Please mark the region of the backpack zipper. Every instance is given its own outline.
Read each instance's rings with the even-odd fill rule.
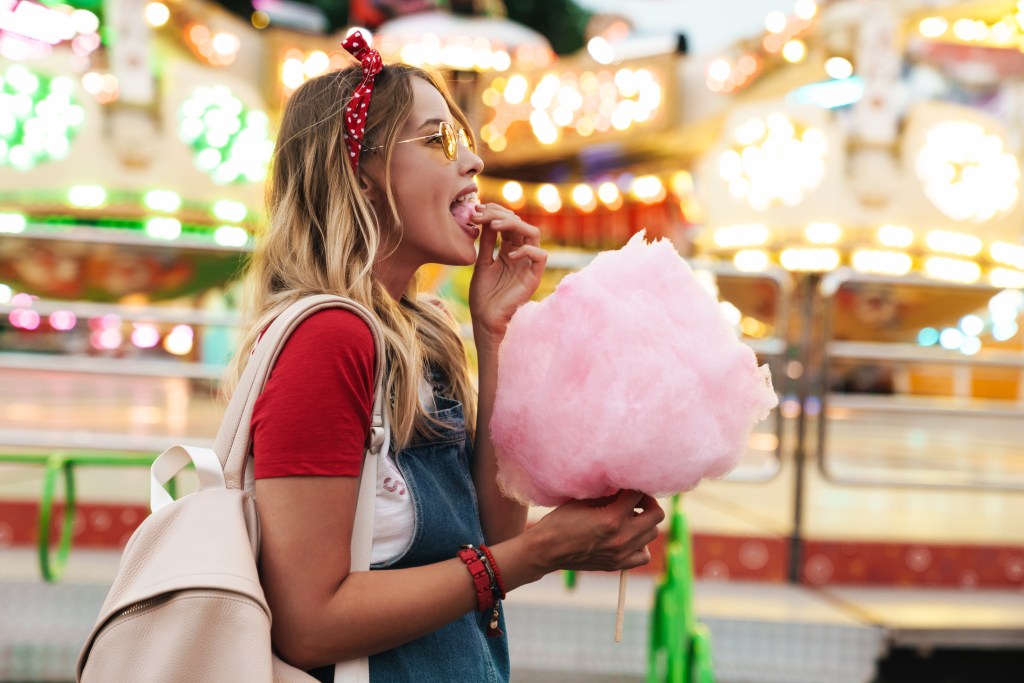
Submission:
[[[172,594],[164,594],[132,605],[117,612],[111,619],[116,619],[147,609],[160,603],[169,600]]]

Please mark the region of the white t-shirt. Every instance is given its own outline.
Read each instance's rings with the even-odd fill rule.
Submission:
[[[415,520],[414,507],[402,474],[395,464],[393,452],[378,460],[374,528],[371,556],[371,563],[376,564],[397,559],[403,554],[412,542]]]
[[[415,525],[415,515],[413,502],[401,472],[395,462],[395,454],[390,452],[384,457],[378,458],[374,529],[370,563],[375,564],[392,561],[401,557],[412,543]],[[422,405],[429,410],[434,405],[433,396],[433,387],[424,377],[419,386],[419,398]]]

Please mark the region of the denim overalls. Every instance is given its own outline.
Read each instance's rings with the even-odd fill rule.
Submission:
[[[412,443],[396,455],[395,460],[413,500],[415,516],[412,542],[404,554],[394,561],[374,566],[370,569],[403,568],[425,565],[454,558],[462,544],[479,545],[484,542],[475,488],[470,473],[471,445],[465,429],[465,420],[461,403],[435,394],[436,418],[447,426],[437,437]],[[371,683],[438,682],[504,683],[509,680],[510,670],[506,636],[486,637],[486,628],[490,613],[474,611],[432,633],[403,645],[369,657]],[[333,681],[333,665],[309,672],[325,683]],[[500,629],[506,629],[502,612]]]

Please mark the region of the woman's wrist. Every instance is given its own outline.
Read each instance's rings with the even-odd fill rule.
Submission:
[[[496,351],[504,338],[507,324],[502,326],[494,325],[490,325],[474,320],[473,325],[474,340],[478,348],[492,348]]]
[[[556,569],[550,562],[543,538],[543,532],[539,535],[533,532],[532,527],[518,536],[490,547],[501,570],[504,583],[508,590],[539,580]]]
[[[562,568],[564,560],[561,552],[564,539],[553,533],[548,524],[539,523],[528,527],[520,536],[526,546],[526,551],[538,573],[537,579]]]

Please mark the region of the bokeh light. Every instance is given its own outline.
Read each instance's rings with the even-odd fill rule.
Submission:
[[[775,112],[764,118],[751,118],[737,127],[733,132],[732,146],[718,157],[718,171],[733,198],[745,200],[755,210],[764,210],[776,205],[795,206],[801,203],[808,194],[820,186],[825,176],[828,145],[824,134],[816,128],[799,124],[780,112]]]
[[[925,142],[915,158],[915,168],[926,195],[940,211],[954,220],[981,223],[1002,215],[1015,207],[1019,199],[1020,165],[1013,153],[1007,149],[1002,137],[987,131],[979,124],[963,121],[948,121],[936,125],[927,133]]]
[[[180,112],[179,135],[183,142],[191,146],[195,165],[220,184],[262,181],[266,175],[267,166],[273,151],[273,144],[268,131],[269,119],[263,111],[248,108],[224,86],[200,87],[182,106]]]
[[[174,355],[184,356],[191,352],[193,345],[194,333],[191,327],[187,325],[176,325],[164,339],[163,346],[165,350]]]
[[[23,171],[29,170],[41,162],[66,158],[72,141],[84,120],[84,109],[75,102],[73,95],[74,82],[71,78],[63,76],[52,78],[34,73],[21,64],[12,64],[0,76],[0,165],[7,165]]]

